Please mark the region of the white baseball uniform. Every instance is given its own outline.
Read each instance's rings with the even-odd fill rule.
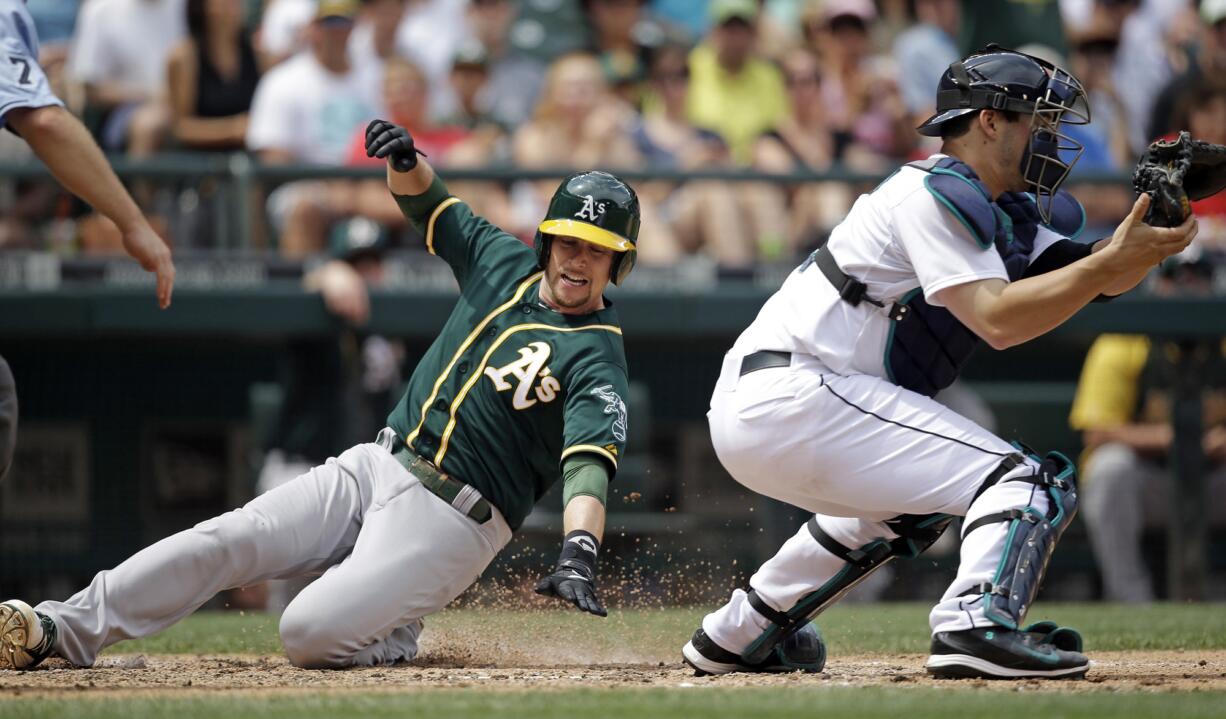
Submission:
[[[883,521],[900,515],[951,514],[973,519],[1007,509],[1031,506],[1046,512],[1049,496],[1032,483],[1001,481],[974,498],[986,478],[1015,450],[1010,444],[935,401],[891,382],[884,360],[892,323],[885,311],[866,302],[854,306],[845,301],[813,262],[795,270],[726,355],[708,415],[714,448],[723,465],[738,482],[755,491],[816,513],[820,528],[850,550],[876,539],[897,537]],[[870,194],[862,195],[829,239],[829,249],[843,271],[867,284],[867,295],[891,305],[919,287],[930,304],[940,306],[941,289],[991,277],[1009,281],[1003,259],[992,246],[984,250],[924,186],[925,170],[905,166]],[[751,577],[750,585],[769,606],[786,613],[802,597],[818,589],[846,565],[843,559],[826,550],[804,526]],[[959,574],[930,616],[933,633],[989,625],[982,612],[982,595],[959,597],[967,588],[993,579],[1009,524],[999,522],[971,533],[962,547]],[[738,588],[726,605],[704,618],[703,629],[722,648],[739,654],[771,624]],[[741,373],[741,358],[761,350],[792,352],[791,365]],[[1061,237],[1041,226],[1030,257],[1032,261]],[[1033,474],[1038,466],[1029,459],[1005,475],[1005,480]]]

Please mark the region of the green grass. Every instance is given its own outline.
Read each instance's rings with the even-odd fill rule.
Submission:
[[[406,694],[314,694],[283,696],[196,696],[188,698],[123,698],[88,700],[18,700],[0,704],[0,716],[18,716],[28,719],[47,717],[113,717],[117,719],[223,717],[450,717],[561,719],[590,718],[613,719],[646,719],[659,716],[680,717],[770,719],[774,717],[856,717],[860,719],[947,719],[951,717],[1034,718],[1050,719],[1109,716],[1196,719],[1222,716],[1226,693],[1151,694],[1084,694],[1006,693],[998,691],[944,691],[936,689],[807,687],[784,690],[696,688],[629,690],[582,690],[506,693],[464,689]]]
[[[599,647],[604,643],[641,650],[643,654],[672,657],[696,627],[706,609],[625,610],[612,612],[607,620],[599,620],[559,607],[558,611],[448,610],[427,620],[427,632],[464,629],[468,634],[488,637],[512,644],[521,636],[556,636],[563,642],[569,637]],[[1082,631],[1088,651],[1179,649],[1226,649],[1226,606],[1207,604],[1159,604],[1141,607],[1103,604],[1039,604],[1030,614],[1031,620],[1053,619]],[[909,604],[843,605],[823,614],[818,620],[834,660],[840,654],[891,653],[924,653],[928,647],[927,604]],[[281,652],[275,618],[263,614],[199,613],[154,637],[118,644],[109,651],[116,653],[271,654]]]

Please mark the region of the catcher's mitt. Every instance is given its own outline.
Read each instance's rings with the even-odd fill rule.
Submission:
[[[1182,131],[1175,141],[1156,141],[1151,144],[1140,160],[1134,172],[1133,182],[1136,193],[1149,193],[1153,201],[1143,221],[1151,226],[1172,227],[1180,225],[1191,213],[1190,200],[1199,200],[1215,194],[1226,187],[1226,146],[1193,140],[1187,131]]]

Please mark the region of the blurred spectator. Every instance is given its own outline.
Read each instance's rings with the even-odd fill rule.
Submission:
[[[1119,47],[1116,53],[1113,74],[1114,85],[1126,113],[1126,124],[1129,129],[1129,148],[1134,157],[1140,156],[1152,138],[1147,131],[1155,99],[1173,75],[1171,53],[1167,45],[1167,32],[1177,14],[1170,12],[1166,2],[1155,0],[1096,0],[1094,12],[1099,18],[1095,22],[1104,21],[1118,29]]]
[[[871,53],[869,30],[877,15],[872,0],[824,0],[810,3],[804,15],[804,34],[808,46],[821,59],[822,77],[821,91],[827,120],[835,138],[833,159],[856,169],[875,171],[883,170],[908,154],[916,142],[915,126],[900,95],[893,68],[886,58]]]
[[[447,115],[453,111],[454,101],[448,81],[448,75],[455,52],[461,42],[473,34],[468,22],[470,16],[467,10],[470,5],[476,6],[494,3],[508,3],[509,0],[409,0],[396,33],[396,45],[398,54],[411,60],[424,72],[429,81],[432,105],[436,114]],[[516,12],[513,4],[509,12]]]
[[[251,39],[243,29],[242,0],[187,0],[186,15],[189,35],[171,53],[167,72],[173,137],[180,146],[195,150],[236,150],[244,147],[248,126],[248,114],[260,75]]]
[[[1203,449],[1210,473],[1207,479],[1211,524],[1219,526],[1226,521],[1226,355],[1220,342],[1197,347],[1171,342],[1154,342],[1141,335],[1100,335],[1087,354],[1070,417],[1071,427],[1082,432],[1086,449],[1081,461],[1082,509],[1095,556],[1102,575],[1104,599],[1122,602],[1146,602],[1154,600],[1152,583],[1141,552],[1141,538],[1144,527],[1160,527],[1181,518],[1169,516],[1171,484],[1172,392],[1178,372],[1187,371],[1180,356],[1189,351],[1209,351],[1204,354]],[[1156,279],[1155,294],[1205,294],[1211,290],[1212,267],[1205,262],[1182,262],[1167,266]]]
[[[347,47],[358,5],[352,0],[320,0],[316,16],[307,29],[310,49],[273,68],[261,79],[253,101],[246,144],[265,163],[292,162],[337,165],[344,162],[354,127],[380,115],[380,97],[370,95],[375,83],[350,64]],[[301,256],[322,250],[323,236],[332,221],[345,212],[329,190],[329,182],[294,182],[277,189],[269,198],[269,213],[281,235],[281,251],[288,256]]]
[[[717,132],[730,147],[734,161],[742,166],[750,164],[753,143],[761,133],[775,126],[786,114],[786,96],[778,68],[756,56],[755,48],[758,7],[754,0],[712,0],[710,4],[712,28],[706,41],[693,50],[690,56],[691,84],[687,103],[689,118],[694,125]]]
[[[960,32],[962,19],[960,0],[913,0],[915,23],[896,38],[893,47],[893,53],[898,72],[897,80],[913,126],[917,126],[935,112],[935,100],[940,77],[950,65],[961,58],[956,39]]]
[[[500,124],[489,111],[487,101],[490,76],[488,54],[483,44],[476,40],[468,40],[459,47],[453,61],[449,79],[456,103],[453,113],[446,118],[445,123],[473,129],[484,126]]]
[[[610,93],[599,61],[589,54],[572,54],[559,59],[548,70],[544,90],[532,120],[519,128],[514,138],[513,152],[517,163],[525,167],[605,167],[624,166],[634,151],[628,132],[635,121],[633,110]],[[553,183],[547,183],[545,198],[550,196]]]
[[[1061,9],[1059,0],[975,0],[962,3],[962,34],[960,38],[960,49],[964,52],[979,50],[991,42],[1012,49],[1028,44],[1042,44],[1062,55],[1067,55]],[[1117,0],[1107,0],[1114,5]]]
[[[1186,69],[1165,86],[1154,101],[1148,126],[1150,138],[1159,137],[1187,127],[1180,127],[1173,121],[1177,98],[1207,77],[1212,78],[1226,77],[1226,0],[1204,0],[1199,8],[1203,24],[1193,42],[1193,47],[1187,58]]]
[[[757,258],[756,248],[739,203],[738,188],[724,181],[691,181],[683,183],[657,181],[636,183],[639,199],[659,215],[659,221],[641,228],[640,260],[645,264],[671,264],[688,254],[703,253],[725,268],[745,270],[753,266]],[[650,97],[641,120],[635,125],[631,133],[638,166],[653,170],[684,171],[731,166],[731,159],[724,141],[713,132],[694,127],[686,118],[686,102],[689,79],[688,48],[669,44],[653,54],[650,71]]]
[[[822,82],[821,68],[816,55],[806,48],[797,48],[786,54],[780,62],[790,101],[790,114],[781,120],[775,128],[763,134],[754,146],[754,167],[765,172],[788,173],[803,169],[821,171],[829,169],[834,159],[835,141],[825,110],[826,104],[821,90]],[[798,250],[813,249],[822,244],[829,230],[843,218],[853,199],[850,187],[843,183],[805,183],[791,187],[790,227],[787,232],[789,255],[798,254]]]
[[[460,45],[472,56],[472,40],[476,41],[484,49],[487,80],[480,93],[479,100],[482,112],[507,129],[518,127],[530,118],[537,103],[545,75],[545,66],[539,61],[515,50],[510,44],[510,30],[516,14],[516,5],[509,0],[471,0],[466,16],[472,35],[469,41]]]
[[[267,0],[256,37],[256,47],[260,54],[262,66],[267,69],[291,57],[307,46],[307,29],[316,12],[319,0]]]
[[[683,43],[681,32],[665,25],[645,10],[646,0],[582,0],[582,5],[591,33],[591,51],[597,56],[605,70],[606,77],[616,93],[629,103],[638,105],[641,100],[642,84],[646,78],[650,52],[666,42]]]
[[[184,0],[91,0],[82,7],[69,64],[71,77],[84,84],[87,110],[103,114],[99,135],[102,146],[108,150],[127,150],[131,155],[144,156],[158,149],[169,127],[169,113],[164,96],[167,61],[173,48],[186,35]]]
[[[405,13],[406,0],[362,0],[362,7],[350,38],[348,47],[350,59],[357,71],[375,83],[372,95],[382,92],[381,84],[385,63],[404,54],[398,54],[396,44],[398,29]]]
[[[1132,155],[1128,140],[1127,113],[1114,82],[1112,71],[1119,46],[1119,35],[1109,24],[1096,23],[1070,36],[1071,56],[1069,69],[1082,84],[1087,94],[1092,122],[1084,125],[1066,125],[1062,130],[1085,145],[1085,151],[1075,167],[1074,172],[1090,170],[1101,171],[1131,169]]]

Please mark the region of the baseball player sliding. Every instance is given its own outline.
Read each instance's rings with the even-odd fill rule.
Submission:
[[[538,593],[559,597],[594,615],[606,615],[593,584],[608,486],[626,442],[626,364],[617,313],[601,295],[608,282],[622,282],[634,265],[640,206],[631,187],[603,172],[581,172],[562,181],[531,248],[471,212],[417,155],[409,132],[387,122],[374,120],[367,130],[367,153],[388,160],[388,185],[404,213],[424,234],[426,249],[449,263],[461,287],[460,301],[410,379],[408,389],[375,442],[359,445],[237,509],[158,542],[110,570],[65,602],[46,601],[33,608],[15,599],[0,605],[0,668],[29,668],[53,653],[79,665],[91,666],[100,650],[120,640],[152,634],[185,617],[219,591],[271,579],[323,573],[288,605],[280,621],[281,639],[292,664],[312,669],[388,663],[415,658],[423,617],[441,609],[475,581],[555,480],[563,479],[565,538],[556,571],[537,584]]]
[[[960,571],[930,615],[932,642],[927,670],[941,677],[1080,677],[1090,666],[1076,631],[1048,622],[1026,625],[1026,617],[1058,539],[1078,509],[1074,467],[1067,458],[1005,441],[930,399],[955,379],[967,358],[982,341],[999,350],[1050,332],[1091,301],[1120,294],[1136,286],[1159,261],[1186,248],[1198,230],[1193,217],[1170,229],[1142,224],[1151,199],[1143,194],[1111,237],[1089,244],[1073,242],[1084,221],[1080,205],[1059,188],[1082,149],[1061,127],[1090,121],[1085,93],[1075,77],[1043,60],[994,46],[952,64],[940,80],[935,113],[918,131],[943,138],[942,153],[904,166],[854,206],[826,244],[793,272],[727,354],[708,414],[714,448],[726,469],[747,488],[817,513],[720,608],[708,615],[683,650],[684,660],[701,673],[790,669],[821,671],[826,653],[809,621],[869,574],[895,557],[914,557],[934,542],[954,517],[963,517]]]
[[[164,310],[171,302],[175,272],[169,248],[152,229],[109,165],[87,130],[64,106],[51,90],[47,79],[37,61],[39,44],[34,24],[23,0],[0,0],[0,126],[23,138],[63,186],[86,201],[118,226],[125,250],[147,270],[155,273],[157,281],[157,301]],[[17,431],[17,399],[15,383],[8,365],[0,356],[0,482],[4,479],[12,459]]]

